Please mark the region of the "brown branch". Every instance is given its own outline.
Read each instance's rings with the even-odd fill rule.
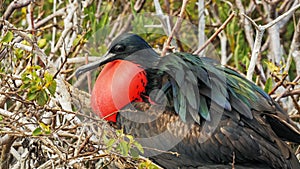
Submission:
[[[282,79],[280,79],[280,80],[276,85],[268,94],[270,95],[274,93],[278,88],[279,87],[283,85],[284,81],[288,75],[289,74],[284,74]]]
[[[140,12],[140,11],[143,7],[146,1],[147,0],[137,0],[134,5],[134,9],[137,13]]]
[[[15,0],[14,1],[10,3],[2,17],[3,20],[7,20],[11,15],[14,11],[16,9],[18,9],[26,6],[30,4],[31,2],[31,0],[26,0],[20,1],[22,0],[17,1]],[[0,30],[1,30],[3,26],[1,23],[0,26]]]
[[[297,101],[294,96],[295,95],[291,95],[292,100],[296,110],[299,112],[300,112],[300,107]],[[299,94],[299,93],[298,92],[298,94]]]
[[[65,58],[63,62],[63,64],[62,62],[59,68],[55,74],[54,74],[53,78],[54,80],[57,76],[62,70],[63,66],[67,63],[67,58],[69,57],[65,57]]]
[[[297,89],[291,90],[290,90],[284,93],[281,97],[281,98],[290,96],[299,95],[300,95],[300,88]],[[280,94],[272,96],[274,98],[279,97]]]
[[[79,151],[77,152],[81,152],[85,147],[87,147],[88,142],[89,144],[89,139],[94,135],[90,134],[87,136],[86,137],[82,143],[79,148]]]
[[[172,40],[175,33],[176,32],[178,32],[180,28],[183,18],[183,16],[186,6],[188,0],[183,0],[183,5],[182,3],[181,9],[178,20],[176,22],[174,27],[171,32],[170,36],[169,36],[165,45],[162,51],[161,56],[165,56],[168,49],[170,49],[170,44]]]
[[[197,55],[209,45],[217,36],[222,30],[224,30],[228,23],[232,20],[235,15],[235,12],[233,12],[226,20],[217,30],[205,43],[204,45],[203,45],[193,53],[193,54]]]
[[[283,97],[286,93],[288,93],[290,89],[293,85],[289,85],[285,90],[285,91],[278,96],[275,100],[275,101],[279,101],[279,99]],[[295,83],[299,81],[300,79],[300,75],[298,75],[293,81],[293,83]]]
[[[9,139],[8,144],[6,144],[2,146],[1,159],[0,164],[1,164],[0,168],[3,169],[9,168],[10,161],[9,160],[10,151],[11,147],[14,142],[15,138],[14,136],[10,136]]]

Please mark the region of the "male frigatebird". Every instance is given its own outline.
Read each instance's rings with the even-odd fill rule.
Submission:
[[[145,148],[145,155],[160,165],[166,168],[208,168],[212,165],[228,165],[234,163],[235,167],[270,168],[300,168],[299,162],[285,141],[300,143],[300,136],[298,128],[292,122],[286,112],[276,103],[260,88],[233,70],[220,65],[215,60],[186,53],[174,53],[161,57],[138,35],[127,33],[118,37],[113,41],[106,54],[96,62],[80,67],[76,72],[77,77],[87,71],[105,65],[95,83],[91,99],[92,108],[96,114],[136,137]]]

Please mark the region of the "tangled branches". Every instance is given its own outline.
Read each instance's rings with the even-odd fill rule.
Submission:
[[[76,111],[69,111],[62,108],[61,102],[50,95],[51,99],[45,105],[41,106],[34,100],[29,101],[26,97],[26,92],[22,94],[18,85],[21,78],[13,78],[14,74],[1,74],[1,104],[10,107],[6,110],[1,107],[0,112],[1,138],[0,142],[2,147],[1,158],[2,168],[26,168],[30,167],[39,168],[48,168],[52,166],[59,167],[69,167],[80,168],[99,165],[100,166],[107,165],[114,160],[116,164],[128,166],[130,163],[125,163],[128,158],[134,161],[131,157],[124,158],[128,154],[122,154],[114,148],[107,152],[109,146],[114,146],[109,144],[108,140],[114,139],[116,143],[124,139],[124,135],[121,134],[117,135],[107,123],[95,117],[91,114],[86,114],[87,107],[88,103],[82,102],[81,108]],[[65,83],[68,92],[72,93],[70,103],[73,107],[78,107],[80,98],[83,97],[87,100],[89,99],[88,94],[78,90]],[[136,164],[131,164],[131,167],[138,164],[138,160]],[[80,110],[86,110],[82,114]]]

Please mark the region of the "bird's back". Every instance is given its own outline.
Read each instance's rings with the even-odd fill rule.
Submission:
[[[146,148],[146,155],[166,168],[187,167],[202,167],[212,164],[224,164],[228,166],[233,163],[241,167],[251,167],[269,168],[300,168],[299,162],[288,146],[283,140],[300,142],[300,138],[298,130],[292,123],[287,114],[265,93],[257,86],[234,71],[217,64],[212,60],[184,53],[177,53],[163,57],[155,68],[148,73],[149,81],[156,80],[150,78],[158,78],[161,84],[153,85],[146,90],[161,89],[151,99],[158,104],[142,103],[133,103],[122,110],[118,117],[118,123],[126,132],[134,135]],[[164,97],[167,104],[162,104]],[[147,113],[140,114],[136,110]]]

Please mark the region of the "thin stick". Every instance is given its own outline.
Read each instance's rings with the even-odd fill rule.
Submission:
[[[268,94],[271,95],[274,93],[275,93],[275,92],[280,86],[284,85],[284,82],[286,78],[288,75],[289,74],[284,74],[283,77],[276,85]]]
[[[166,45],[165,45],[161,54],[161,56],[165,56],[167,51],[170,47],[170,44],[172,40],[175,33],[176,32],[178,31],[181,25],[183,18],[183,16],[186,6],[188,0],[183,0],[183,5],[182,3],[181,9],[178,20],[176,22],[174,28],[173,28],[171,33],[167,40]]]
[[[246,74],[247,79],[252,80],[253,72],[254,74],[255,67],[258,57],[258,56],[260,52],[262,39],[263,39],[263,35],[265,31],[264,29],[261,29],[260,25],[257,30],[256,28],[256,35],[254,43],[254,46],[252,51],[250,63],[247,71],[247,76]]]
[[[291,14],[293,12],[300,7],[300,4],[299,4],[295,6],[286,12],[275,19],[262,27],[265,29],[267,29],[274,25],[284,18]]]
[[[31,2],[31,0],[24,0],[22,1],[14,1],[10,3],[3,15],[1,19],[2,20],[7,20],[12,14],[15,10],[26,6],[30,4]],[[1,30],[3,26],[1,23],[0,26],[0,30]]]
[[[293,85],[289,85],[285,90],[285,91],[280,94],[275,100],[275,101],[279,101],[279,99],[283,97],[289,90]],[[300,75],[298,75],[293,81],[293,83],[295,83],[299,81],[300,79]]]
[[[197,55],[209,45],[217,36],[227,25],[233,18],[235,16],[235,12],[233,12],[226,20],[218,29],[205,43],[204,45],[203,45],[193,53],[193,54]]]

